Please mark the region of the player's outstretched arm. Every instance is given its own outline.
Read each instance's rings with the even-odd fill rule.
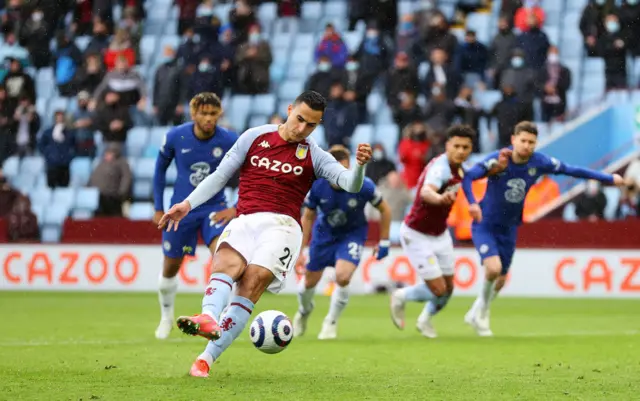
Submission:
[[[344,190],[351,193],[358,193],[362,188],[365,176],[365,166],[370,161],[372,154],[372,150],[370,144],[359,144],[356,153],[356,163],[348,170],[341,164],[330,154],[321,149],[314,141],[311,144],[311,153],[316,176],[327,179],[331,183],[338,186]]]
[[[579,178],[596,180],[606,184],[620,186],[624,185],[624,180],[619,174],[610,174],[587,168],[565,164],[554,158],[548,158],[548,162],[546,163],[545,168],[549,173],[566,175],[569,176]]]

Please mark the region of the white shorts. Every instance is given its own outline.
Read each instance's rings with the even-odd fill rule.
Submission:
[[[246,260],[247,264],[253,264],[261,266],[272,272],[275,277],[268,289],[270,292],[277,293],[284,288],[287,274],[294,269],[301,249],[302,241],[302,232],[299,224],[291,216],[266,212],[247,215],[242,215],[234,219],[228,224],[219,238],[217,245],[218,249],[222,243],[226,243],[238,252]]]
[[[448,231],[438,236],[433,236],[427,235],[412,229],[403,223],[400,229],[400,236],[402,248],[411,264],[423,280],[431,280],[443,276],[454,276],[455,258],[453,247],[453,242]]]

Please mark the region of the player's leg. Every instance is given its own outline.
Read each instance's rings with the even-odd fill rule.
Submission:
[[[309,262],[305,268],[305,276],[300,282],[298,288],[298,297],[299,307],[294,317],[293,324],[295,336],[302,336],[306,330],[308,319],[314,307],[313,299],[315,292],[315,288],[322,277],[325,267],[335,265],[335,247],[331,244],[317,244],[312,241],[309,251]]]
[[[357,268],[359,261],[359,251],[357,256],[350,257],[349,260],[343,258],[343,256],[338,258],[335,264],[336,275],[335,284],[331,297],[329,311],[323,322],[322,328],[318,336],[319,340],[334,339],[337,337],[337,322],[341,314],[348,304],[349,298],[349,285],[354,273]],[[353,246],[357,246],[362,250],[362,245],[352,242]],[[355,263],[353,259],[358,259]]]
[[[225,308],[228,306],[228,301],[233,290],[234,279],[224,273],[213,271],[208,281],[212,292],[220,292],[214,300],[216,304],[209,308],[214,318],[218,321]],[[206,217],[202,219],[200,230],[203,240],[207,245],[211,253],[214,258],[218,245],[218,241],[227,225],[216,225],[208,216],[209,211],[205,211],[204,214]],[[223,309],[219,311],[218,303],[224,304]],[[211,210],[214,212],[222,209],[225,206],[220,206],[219,208]],[[231,283],[231,291],[226,291]],[[212,301],[210,298],[208,301]]]
[[[197,242],[197,229],[193,221],[186,219],[179,227],[177,231],[163,231],[163,250],[164,256],[163,269],[159,279],[158,296],[161,312],[161,319],[155,333],[156,338],[161,339],[166,339],[169,335],[174,325],[174,310],[175,300],[178,288],[178,280],[177,275],[182,264],[184,255],[193,255]]]

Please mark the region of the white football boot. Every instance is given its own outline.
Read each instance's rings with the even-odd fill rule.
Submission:
[[[391,319],[394,324],[398,329],[403,330],[405,326],[405,304],[404,300],[400,296],[400,289],[396,289],[398,290],[393,291],[390,297],[390,307]]]
[[[484,337],[489,337],[494,336],[490,328],[490,310],[482,310],[485,308],[472,308],[465,316],[464,320],[467,324],[471,325],[479,336]]]
[[[418,319],[416,323],[416,327],[421,334],[425,337],[430,338],[437,338],[437,333],[435,329],[432,324],[430,315],[421,314]]]
[[[298,337],[303,336],[306,331],[307,327],[308,319],[312,312],[315,304],[311,303],[311,309],[304,315],[298,310],[295,315],[293,321],[293,327],[294,337]]]
[[[160,340],[164,340],[168,338],[173,328],[173,319],[162,318],[155,332],[155,337]]]
[[[337,338],[337,321],[330,321],[326,319],[323,322],[322,328],[318,336],[318,340],[329,340]]]

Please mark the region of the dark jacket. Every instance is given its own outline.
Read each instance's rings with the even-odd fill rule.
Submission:
[[[71,162],[71,161],[75,155],[75,134],[74,130],[65,128],[63,132],[64,139],[60,142],[56,141],[53,137],[54,126],[43,131],[38,142],[38,149],[43,155],[45,159],[47,167],[68,166]]]

